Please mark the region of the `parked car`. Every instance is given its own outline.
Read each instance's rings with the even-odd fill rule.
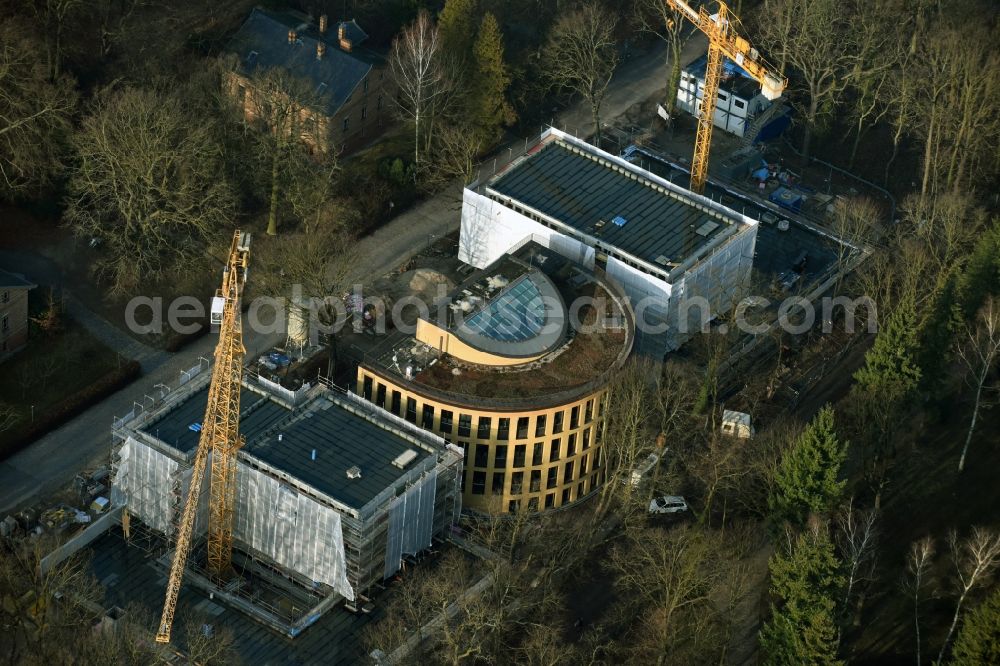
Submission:
[[[679,496],[663,496],[652,499],[647,510],[651,514],[672,514],[687,511],[688,507],[684,498]]]

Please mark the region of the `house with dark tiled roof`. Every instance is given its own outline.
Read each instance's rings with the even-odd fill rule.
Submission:
[[[391,86],[384,56],[365,47],[369,35],[353,20],[337,22],[331,29],[324,14],[315,24],[310,17],[293,11],[280,12],[255,8],[228,44],[227,51],[235,56],[235,64],[229,75],[228,90],[242,108],[247,120],[255,120],[262,105],[255,95],[262,94],[253,82],[259,75],[273,68],[281,68],[311,90],[308,109],[303,109],[296,127],[302,141],[319,153],[354,150],[382,133],[390,121],[389,102],[394,91]]]
[[[28,292],[37,286],[30,282],[22,275],[0,269],[0,361],[25,346],[28,336]]]

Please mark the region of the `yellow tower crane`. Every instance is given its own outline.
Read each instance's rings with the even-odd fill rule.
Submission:
[[[248,234],[235,231],[221,286],[213,302],[213,321],[221,308],[220,327],[208,397],[190,482],[178,530],[161,620],[156,635],[156,642],[169,643],[173,620],[186,562],[191,549],[191,541],[205,469],[211,452],[210,502],[208,532],[208,566],[211,574],[220,578],[231,565],[233,515],[235,499],[235,476],[238,451],[244,442],[239,434],[240,394],[244,354],[240,308],[240,300],[246,280],[250,238]]]
[[[747,40],[736,34],[732,28],[730,11],[726,4],[719,0],[717,13],[710,15],[703,5],[696,10],[682,0],[665,0],[668,6],[683,15],[707,36],[709,44],[703,96],[698,112],[698,125],[691,171],[690,189],[697,193],[702,193],[707,180],[709,155],[713,128],[713,120],[723,66],[723,57],[727,57],[743,69],[754,79],[761,84],[763,95],[770,100],[777,99],[783,93],[787,80],[774,73],[760,58],[756,49],[752,48]]]

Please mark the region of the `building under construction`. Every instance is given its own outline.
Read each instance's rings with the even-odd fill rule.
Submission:
[[[373,587],[394,575],[409,557],[424,551],[456,521],[461,509],[461,452],[438,438],[359,399],[324,385],[305,386],[294,392],[246,372],[241,386],[240,431],[246,443],[238,453],[233,531],[233,576],[222,585],[205,570],[205,539],[209,510],[209,493],[202,492],[184,582],[293,638],[330,609],[342,604],[352,611],[364,611]],[[208,396],[210,373],[195,370],[185,384],[167,393],[151,408],[114,423],[113,505],[123,507],[122,520],[128,540],[144,544],[157,569],[168,568],[197,448]]]

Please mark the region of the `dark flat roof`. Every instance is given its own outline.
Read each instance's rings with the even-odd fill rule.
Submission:
[[[751,78],[749,74],[734,62],[724,58],[724,69],[722,78],[720,82],[720,90],[729,93],[733,93],[746,100],[754,99],[760,92],[761,88],[760,83]],[[707,54],[693,61],[684,70],[704,82],[707,65]]]
[[[216,632],[227,630],[233,633],[234,647],[242,661],[248,664],[292,666],[311,664],[338,664],[363,663],[366,659],[361,632],[368,623],[382,615],[382,605],[378,604],[373,615],[351,613],[339,608],[332,608],[294,639],[284,637],[256,620],[222,603],[217,603],[191,585],[185,584],[180,589],[172,638],[181,649],[186,649],[185,621],[189,621],[199,628],[203,624],[211,624]],[[118,606],[123,608],[131,602],[136,602],[148,611],[151,617],[159,618],[164,598],[166,578],[150,561],[149,553],[141,548],[127,546],[119,528],[115,527],[90,545],[90,569],[103,588],[105,607]]]
[[[558,140],[547,144],[535,154],[511,169],[489,185],[494,191],[537,210],[573,228],[596,238],[602,243],[651,263],[667,267],[662,260],[679,264],[735,222],[698,209],[693,201],[685,200],[679,194],[659,191],[652,182],[634,173],[616,170],[613,164],[596,155],[580,154]],[[714,223],[702,228],[706,222]]]
[[[246,444],[243,452],[279,469],[346,505],[359,510],[384,490],[392,485],[431,454],[420,446],[323,397],[318,399],[302,416],[280,429],[281,442],[276,434]],[[403,470],[393,465],[392,461],[407,450],[413,450],[418,454]],[[361,471],[361,478],[349,479],[345,472],[356,465]],[[316,449],[316,460],[311,459],[312,449]]]
[[[194,393],[178,406],[158,419],[145,425],[142,430],[182,453],[187,454],[196,448],[201,433],[190,429],[190,425],[202,422],[207,404],[208,385]],[[240,397],[241,416],[240,421],[240,433],[249,441],[258,436],[291,413],[288,408],[260,393],[249,389],[244,386],[241,390]]]

